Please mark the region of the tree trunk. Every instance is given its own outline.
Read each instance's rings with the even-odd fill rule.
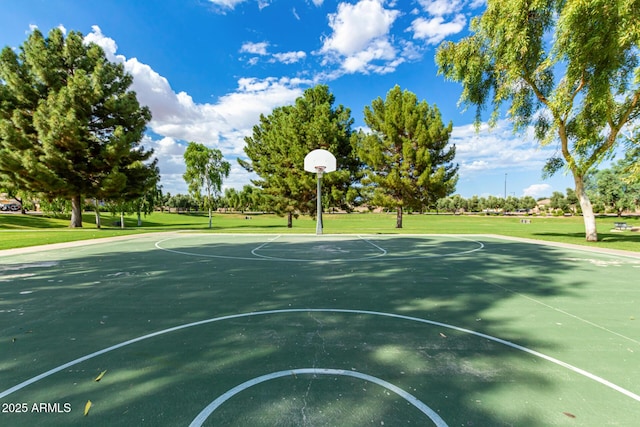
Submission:
[[[120,223],[121,229],[124,229],[125,227],[124,216],[124,212],[121,212],[120,215]]]
[[[26,210],[23,202],[24,198],[19,198],[16,196],[14,196],[14,199],[19,202],[21,210],[21,214],[26,214]]]
[[[72,208],[70,226],[72,228],[82,228],[82,204],[81,195],[76,195],[71,198]]]
[[[212,227],[212,211],[211,207],[209,207],[208,212],[209,228],[210,230]]]
[[[403,221],[403,217],[402,219],[403,213],[402,206],[398,206],[397,208],[396,227],[397,228],[403,228],[402,221]]]
[[[292,212],[288,212],[287,228],[292,228],[292,219],[293,215]]]
[[[139,209],[137,212],[137,225],[138,227],[142,226],[142,224],[141,213]]]
[[[582,211],[585,230],[586,241],[593,242],[597,242],[598,240],[595,217],[592,205],[586,193],[584,186],[584,177],[574,173],[574,181],[576,186],[575,191],[579,201]]]
[[[100,216],[99,205],[97,199],[94,199],[94,206],[95,216],[96,226],[99,230],[101,227],[101,220]]]

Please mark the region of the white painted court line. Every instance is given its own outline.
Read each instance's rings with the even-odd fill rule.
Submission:
[[[191,252],[175,250],[162,247],[161,244],[167,241],[172,240],[178,239],[180,237],[173,237],[158,241],[153,245],[158,249],[168,252],[182,255],[203,257],[225,259],[244,260],[255,261],[259,258],[251,257],[246,257],[230,256],[220,255],[202,254]]]
[[[269,250],[275,252],[292,252],[297,253],[301,251],[293,249],[282,249],[277,247],[277,244],[274,248],[265,249],[266,244],[272,242],[266,242],[250,252],[257,257],[268,260],[278,261],[319,262],[355,261],[366,261],[384,256],[387,252],[374,244],[371,244],[381,252],[373,255],[350,258],[348,257],[343,257],[335,259],[324,259],[320,258],[316,259],[296,258],[291,258],[268,255],[257,253],[260,251]],[[344,239],[330,239],[335,236],[323,236],[319,241],[316,236],[312,236],[312,238],[301,243],[309,243],[313,244],[318,243],[327,243],[326,237],[330,238],[329,242],[333,243],[346,241],[353,242],[352,238]],[[332,252],[343,253],[350,253],[352,250],[342,251],[336,250]],[[362,249],[357,252],[370,252],[370,250]]]
[[[470,234],[471,237],[482,237],[496,239],[496,240],[513,241],[542,246],[554,247],[573,250],[583,252],[594,253],[610,257],[622,257],[636,259],[640,259],[640,252],[635,252],[615,249],[601,248],[574,244],[540,240],[502,235],[492,234]]]
[[[558,365],[590,379],[640,402],[640,396],[613,383],[589,372],[539,352],[505,340],[475,331],[435,321],[397,314],[364,310],[346,309],[286,309],[244,313],[213,318],[181,325],[159,331],[139,337],[114,345],[79,358],[45,372],[12,387],[0,393],[0,399],[5,397],[27,386],[70,367],[93,358],[138,342],[168,333],[215,322],[246,317],[288,313],[315,313],[319,312],[330,313],[338,313],[361,314],[394,318],[428,324],[453,330],[483,338],[513,348]]]
[[[443,236],[453,237],[459,240],[468,241],[477,245],[476,247],[468,250],[441,254],[433,253],[429,253],[421,255],[405,256],[396,256],[369,240],[364,238],[360,235],[353,235],[375,247],[380,253],[370,256],[355,258],[315,259],[293,258],[271,256],[257,253],[275,240],[286,235],[278,235],[274,238],[261,244],[250,251],[253,257],[234,256],[198,253],[165,248],[161,244],[170,240],[178,239],[181,237],[174,237],[161,240],[155,243],[156,248],[167,252],[190,256],[194,256],[210,258],[230,259],[258,261],[305,262],[329,263],[330,262],[359,262],[374,261],[382,259],[390,258],[394,260],[408,260],[450,257],[466,255],[482,250],[486,246],[481,242],[461,236]],[[309,242],[313,242],[316,236],[310,235],[303,235],[301,236],[309,238]],[[345,235],[326,235],[323,237],[342,237]],[[430,237],[417,235],[411,238]],[[269,250],[278,251],[277,247]],[[192,234],[189,236],[201,236]],[[397,237],[394,235],[385,237]],[[299,235],[293,235],[299,237]]]
[[[393,384],[376,377],[355,371],[350,371],[341,369],[319,368],[300,368],[275,372],[251,379],[229,390],[213,401],[203,409],[189,425],[191,427],[200,427],[213,412],[226,401],[237,394],[255,385],[274,379],[298,375],[325,375],[350,376],[377,384],[395,393],[406,400],[430,418],[437,427],[448,427],[445,421],[432,409],[414,396]]]
[[[379,246],[370,241],[371,240],[366,239],[360,235],[357,237],[364,241],[378,249],[382,254],[381,256],[383,256],[387,254],[387,251]]]
[[[281,235],[277,235],[277,236],[273,238],[268,240],[252,250],[251,249],[251,254],[258,257],[261,256],[255,253],[258,251],[269,244],[273,242],[281,237]]]
[[[469,275],[479,281],[483,282],[507,292],[530,301],[544,307],[555,311],[579,321],[594,327],[611,334],[640,345],[640,341],[635,339],[611,330],[603,326],[561,309],[545,303],[537,299],[520,292],[518,292],[493,282],[487,279],[477,275]]]

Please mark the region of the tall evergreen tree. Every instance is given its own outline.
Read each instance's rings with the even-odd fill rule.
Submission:
[[[46,38],[36,28],[17,52],[9,47],[4,48],[0,56],[0,181],[8,181],[20,189],[39,193],[47,199],[64,198],[72,202],[71,227],[82,227],[81,209],[84,197],[113,198],[128,192],[158,172],[155,164],[149,165],[144,163],[152,157],[152,151],[147,151],[140,144],[147,123],[151,117],[148,108],[139,106],[135,93],[128,90],[133,80],[121,65],[109,62],[101,48],[93,43],[85,44],[81,33],[71,31],[66,38],[60,29],[52,29]]]
[[[453,193],[457,180],[458,165],[451,163],[455,156],[455,146],[448,145],[452,127],[451,121],[447,126],[443,124],[440,113],[436,106],[430,107],[425,100],[418,102],[416,95],[397,86],[388,92],[385,100],[378,98],[365,108],[365,122],[372,132],[360,138],[358,146],[358,154],[366,165],[367,175],[366,183],[373,187],[373,204],[397,209],[396,228],[402,228],[403,207],[420,210],[433,205],[441,198]]]
[[[305,91],[302,97],[298,98],[294,105],[278,107],[268,116],[261,115],[259,124],[254,126],[252,136],[246,138],[245,152],[250,161],[239,159],[239,163],[250,172],[254,172],[260,177],[252,183],[264,190],[265,195],[272,198],[271,208],[278,213],[288,215],[288,227],[292,227],[292,218],[297,212],[315,214],[316,206],[316,176],[303,170],[304,156],[314,149],[322,148],[331,152],[337,158],[337,170],[323,176],[323,184],[328,190],[325,194],[327,203],[333,206],[347,208],[357,192],[351,185],[358,180],[360,163],[355,155],[350,141],[352,133],[351,127],[353,120],[349,109],[341,105],[334,107],[335,98],[326,85],[318,85]]]

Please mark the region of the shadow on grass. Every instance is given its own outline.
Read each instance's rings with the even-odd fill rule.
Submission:
[[[448,324],[499,337],[542,352],[564,352],[569,343],[544,331],[545,316],[529,299],[580,298],[585,283],[571,274],[581,267],[563,258],[558,249],[510,242],[488,242],[483,249],[466,255],[461,253],[479,246],[473,242],[428,238],[397,237],[390,239],[291,240],[262,246],[262,252],[288,259],[310,257],[321,248],[332,256],[313,263],[250,259],[263,242],[235,237],[227,241],[207,235],[173,240],[169,252],[158,250],[152,243],[128,242],[79,249],[73,254],[42,253],[4,261],[0,291],[0,383],[4,389],[74,359],[146,334],[222,316],[229,318],[158,335],[71,366],[4,398],[2,402],[70,402],[74,410],[68,414],[11,414],[7,419],[10,425],[81,425],[87,420],[81,414],[87,399],[95,403],[88,418],[102,425],[186,425],[211,401],[241,383],[268,373],[299,368],[331,368],[365,373],[394,384],[434,409],[450,425],[533,426],[573,422],[563,411],[590,411],[594,425],[607,420],[612,407],[602,410],[602,393],[591,394],[588,386],[581,389],[579,403],[571,399],[566,383],[582,386],[584,381],[544,361],[494,341],[442,326]],[[384,389],[362,380],[340,376],[322,378],[292,375],[271,385],[265,384],[239,394],[211,416],[212,425],[364,425],[428,424],[424,415]],[[381,248],[390,255],[361,263],[350,259],[373,255]],[[406,318],[376,315],[371,312],[395,314]],[[106,369],[106,374],[99,383],[93,379]],[[292,309],[329,309],[325,311],[296,311]],[[433,323],[416,322],[409,318],[425,319]],[[513,304],[523,296],[524,304]]]
[[[165,214],[161,216],[151,214],[141,217],[142,225],[138,225],[137,218],[127,215],[125,219],[125,229],[151,228],[166,229],[186,228],[191,229],[208,229],[208,214],[199,212]],[[0,230],[27,229],[69,229],[70,216],[60,216],[56,217],[38,213],[16,214],[0,214]],[[286,230],[286,218],[279,224],[266,224],[261,221],[260,214],[251,214],[252,218],[242,222],[242,214],[214,214],[212,230],[221,230],[232,228],[279,229]],[[101,229],[113,229],[120,228],[120,216],[109,213],[101,212]],[[96,229],[95,213],[86,211],[83,216],[83,229]],[[257,217],[255,221],[252,216]],[[225,225],[220,225],[221,221]],[[232,220],[233,224],[228,223]]]
[[[68,227],[68,219],[50,217],[40,214],[26,213],[28,214],[13,213],[11,214],[0,214],[0,229],[43,228],[59,228]],[[83,217],[83,223],[85,220]]]

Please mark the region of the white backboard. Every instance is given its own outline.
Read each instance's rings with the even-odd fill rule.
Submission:
[[[304,163],[304,171],[311,172],[315,173],[319,171],[318,168],[321,168],[320,172],[332,172],[336,170],[336,159],[334,155],[328,151],[323,149],[317,149],[310,152],[305,156]]]

